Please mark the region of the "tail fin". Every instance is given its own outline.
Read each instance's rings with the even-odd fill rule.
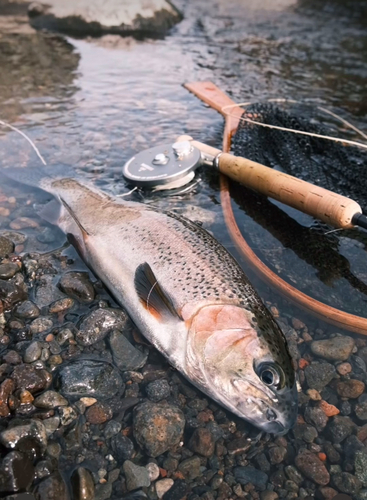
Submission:
[[[51,182],[57,179],[66,178],[75,178],[75,172],[73,168],[67,165],[58,164],[58,165],[33,167],[31,168],[27,167],[21,168],[5,168],[0,170],[0,173],[6,177],[12,180],[29,186],[39,188],[49,192]]]

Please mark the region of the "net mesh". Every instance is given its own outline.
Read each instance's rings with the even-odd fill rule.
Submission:
[[[232,196],[251,219],[240,227],[246,239],[263,261],[284,279],[316,299],[351,313],[366,316],[367,276],[366,252],[367,246],[367,232],[359,228],[338,231],[308,216],[295,216],[269,200],[233,183],[231,187]],[[359,203],[363,211],[367,214],[367,152],[361,148],[328,140],[260,126],[242,120],[232,141],[232,152],[236,155],[245,157],[353,199]],[[340,130],[340,123],[307,106],[289,104],[282,106],[266,103],[257,103],[246,107],[243,117],[257,122],[324,135],[350,138],[350,131]],[[307,273],[304,263],[314,270],[314,277]],[[259,226],[267,232],[259,231]]]

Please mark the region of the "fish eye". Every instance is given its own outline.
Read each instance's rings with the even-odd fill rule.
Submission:
[[[270,387],[274,387],[278,389],[283,386],[284,376],[282,372],[281,368],[274,364],[270,364],[266,363],[259,366],[257,372],[260,379],[264,384]]]

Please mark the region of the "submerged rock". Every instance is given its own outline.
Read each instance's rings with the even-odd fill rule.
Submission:
[[[324,340],[314,341],[311,344],[311,350],[315,355],[331,361],[344,361],[348,359],[352,353],[355,343],[354,339],[350,337],[346,336],[338,336],[333,338]]]
[[[177,445],[182,437],[185,423],[185,419],[183,413],[178,407],[172,405],[156,404],[147,402],[137,406],[134,411],[134,417],[133,428],[134,436],[139,445],[144,449],[149,456],[155,457],[163,453],[173,446]]]
[[[67,486],[60,473],[56,472],[46,479],[45,479],[37,485],[35,491],[35,495],[38,500],[69,500],[69,496]]]
[[[65,1],[49,0],[43,3],[33,3],[29,10],[30,24],[37,29],[44,29],[69,33],[78,36],[99,36],[110,33],[126,36],[148,36],[155,37],[164,35],[172,26],[181,20],[182,16],[172,3],[165,0],[117,0],[102,1],[98,0],[89,1],[83,0]]]
[[[9,239],[4,236],[1,236],[0,234],[0,258],[3,258],[10,254],[14,251],[14,243]]]
[[[0,433],[0,443],[7,448],[14,449],[21,451],[27,451],[30,449],[30,445],[29,441],[33,441],[43,454],[46,449],[47,443],[47,439],[45,427],[41,421],[35,420],[31,420],[30,423],[23,425],[18,425],[5,430]]]
[[[91,474],[88,470],[83,467],[78,467],[72,475],[71,480],[72,487],[73,493],[74,498],[81,500],[94,500],[95,488],[93,479]]]
[[[109,332],[113,329],[122,329],[127,319],[123,312],[117,310],[107,309],[98,309],[93,311],[87,316],[83,320],[79,326],[79,330],[76,335],[78,342],[84,346],[91,345],[104,339]]]
[[[61,278],[59,282],[59,286],[62,292],[72,297],[77,299],[82,302],[88,303],[94,301],[95,293],[94,288],[89,278],[89,274],[85,272],[77,272],[71,271],[64,274]]]
[[[123,470],[125,475],[126,481],[126,485],[129,492],[138,488],[150,486],[150,481],[149,474],[148,470],[144,467],[139,466],[128,460],[126,460],[123,465]]]
[[[118,330],[114,330],[111,334],[109,338],[110,347],[113,355],[114,362],[121,371],[126,371],[137,370],[144,366],[147,359],[147,355],[143,353],[132,345],[123,334],[121,334]]]
[[[317,455],[313,453],[306,450],[302,450],[297,456],[295,460],[295,463],[298,469],[308,478],[312,480],[316,483],[320,485],[324,486],[328,484],[330,480],[330,475],[322,461],[318,457]]]
[[[29,488],[34,478],[35,471],[32,460],[28,454],[16,451],[12,451],[6,455],[2,462],[0,470],[0,492],[15,492]]]

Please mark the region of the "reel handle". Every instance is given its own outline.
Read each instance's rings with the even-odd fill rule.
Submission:
[[[348,198],[276,170],[270,168],[253,161],[227,153],[220,152],[220,150],[193,140],[188,136],[182,136],[178,140],[191,140],[192,146],[196,147],[205,155],[213,157],[220,172],[247,187],[266,196],[277,200],[289,206],[299,210],[337,228],[349,229],[357,224],[365,228],[359,221],[360,217],[365,218],[362,214],[362,210],[359,204]]]

